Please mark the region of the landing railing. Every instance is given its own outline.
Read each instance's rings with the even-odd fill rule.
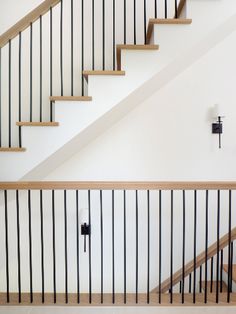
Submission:
[[[236,198],[236,182],[11,182],[0,184],[0,228],[1,232],[0,243],[1,250],[0,265],[0,304],[63,304],[86,305],[126,305],[209,304],[227,304],[235,305],[235,271],[233,266],[235,262],[236,214],[234,209]]]
[[[53,103],[57,96],[82,96],[87,95],[87,86],[86,79],[83,74],[83,70],[116,70],[116,44],[142,44],[147,43],[147,26],[150,18],[178,18],[186,1],[180,0],[127,0],[121,1],[113,0],[91,1],[78,0],[47,0],[25,17],[9,30],[0,36],[0,145],[1,151],[17,148],[22,148],[21,131],[22,122],[50,122],[46,125],[53,125],[54,116]]]

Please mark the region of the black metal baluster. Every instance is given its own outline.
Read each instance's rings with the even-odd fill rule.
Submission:
[[[64,224],[65,248],[65,303],[68,303],[68,262],[67,241],[67,192],[68,191],[64,190]]]
[[[178,0],[175,0],[175,18],[178,18],[178,2],[177,4]]]
[[[0,148],[2,145],[2,49],[0,46]]]
[[[71,96],[75,95],[74,94],[74,15],[73,4],[73,0],[71,0]]]
[[[157,0],[154,0],[155,10],[155,14],[154,15],[156,20],[157,16]]]
[[[202,264],[199,269],[199,292],[202,293]]]
[[[196,250],[197,232],[197,192],[195,189],[194,194],[194,255],[194,261],[193,282],[193,303],[196,303]]]
[[[106,19],[105,14],[105,0],[103,0],[102,11],[103,18],[102,23],[102,33],[103,35],[102,46],[103,54],[102,52],[103,57],[102,66],[103,70],[105,70],[105,17]]]
[[[84,0],[81,0],[81,71],[82,69],[81,73],[82,95],[83,97],[84,95],[84,77],[83,73],[84,69]]]
[[[96,69],[95,68],[95,15],[94,0],[92,0],[92,70]]]
[[[183,240],[182,257],[182,303],[184,303],[185,281],[185,190],[183,190]]]
[[[220,291],[222,294],[223,290],[223,249],[221,250],[220,261]]]
[[[179,293],[182,293],[182,282],[180,280],[179,285]]]
[[[56,191],[52,190],[52,232],[53,250],[53,283],[54,299],[54,303],[56,303],[56,284],[56,254],[55,237],[55,192]]]
[[[216,303],[220,302],[219,301],[219,248],[220,230],[220,190],[218,190],[217,193],[217,256],[216,273]]]
[[[171,233],[170,244],[170,277],[170,303],[173,303],[173,204],[174,200],[173,195],[173,190],[171,190],[171,230],[170,235]]]
[[[92,301],[92,279],[91,260],[91,233],[90,231],[89,238],[89,302],[91,305]],[[91,192],[92,191],[88,190],[88,208],[89,222],[89,226],[91,226]]]
[[[167,0],[165,0],[165,19],[167,19],[168,15],[168,9],[167,4]]]
[[[231,282],[231,270],[230,266],[231,262],[231,228],[232,210],[232,192],[230,189],[229,194],[229,214],[228,231],[229,235],[228,242],[228,277],[227,282],[228,280],[227,289],[227,301],[229,304],[230,300],[230,296],[231,288],[230,290]]]
[[[32,122],[33,118],[33,26],[31,22],[30,27],[30,122]]]
[[[126,44],[126,0],[124,0],[124,44]]]
[[[76,240],[77,258],[77,302],[79,305],[80,301],[80,265],[79,242],[79,193],[77,189],[76,191]]]
[[[136,220],[136,303],[138,303],[138,273],[139,266],[138,261],[138,254],[139,252],[138,247],[139,249],[138,234],[139,230],[138,225],[138,191],[136,190]]]
[[[146,27],[146,23],[147,25],[146,20],[146,0],[144,0],[144,43],[147,44],[147,40]]]
[[[161,288],[162,282],[161,284],[162,277],[161,279],[162,271],[162,192],[160,189],[159,194],[159,304],[161,304]]]
[[[116,28],[115,26],[116,22],[116,12],[115,8],[116,4],[115,0],[113,0],[113,68],[114,72],[116,68],[116,63],[115,59],[116,55]]]
[[[114,215],[114,190],[112,190],[112,302],[114,305],[115,301],[115,234]]]
[[[192,279],[192,275],[190,272],[189,277],[189,293],[191,293]]]
[[[20,31],[19,36],[19,50],[18,61],[19,71],[18,78],[19,98],[19,114],[18,112],[19,118],[19,122],[21,122],[21,118],[22,112],[21,113],[22,107],[21,91],[22,87],[21,84],[21,80],[22,62],[22,35]],[[22,147],[22,142],[21,129],[21,125],[19,128],[19,147]]]
[[[136,24],[136,0],[134,0],[134,45],[136,45],[137,39]]]
[[[7,292],[6,290],[7,303],[11,302],[10,301],[9,288],[9,257],[8,240],[8,201],[7,190],[5,190],[4,193],[5,211],[5,242],[6,260],[6,284]]]
[[[31,217],[31,192],[32,191],[28,190],[28,209],[29,227],[29,261],[30,279],[30,302],[33,303],[33,277],[32,260],[32,234]]]
[[[150,299],[150,192],[148,189],[147,194],[147,302],[149,305]]]
[[[20,227],[19,210],[19,192],[20,191],[16,190],[16,206],[17,224],[17,253],[18,271],[18,302],[21,303],[21,261],[20,244]]]
[[[42,61],[43,63],[42,56],[42,17],[40,14],[40,122],[42,122],[42,113],[43,115],[42,107],[42,96],[43,92],[42,87]]]
[[[11,97],[11,69],[12,71],[11,64],[11,58],[12,54],[11,50],[12,52],[11,45],[11,39],[9,42],[9,80],[8,84],[9,86],[8,88],[9,94],[8,98],[9,96],[8,102],[9,100],[9,122],[8,120],[9,124],[9,147],[11,147],[11,136],[12,138],[11,131],[11,104],[12,106],[11,101],[12,100]]]
[[[50,96],[52,96],[53,90],[53,56],[53,23],[52,6],[50,9],[50,31],[49,29],[50,35]],[[54,102],[50,101],[50,120],[52,123],[53,119],[53,103]]]
[[[213,281],[214,267],[214,257],[211,257],[211,282],[210,291],[212,294],[213,290]]]
[[[61,87],[61,95],[62,97],[64,93],[63,86],[63,0],[61,0],[60,17],[60,71]]]
[[[124,302],[126,305],[126,192],[124,189]]]
[[[208,288],[207,284],[208,278],[208,266],[207,268],[208,264],[208,207],[209,193],[207,189],[206,194],[206,211],[205,234],[205,285],[204,298],[204,302],[207,303],[207,298]]]
[[[43,192],[44,191],[40,190],[40,212],[41,230],[41,266],[42,284],[42,303],[44,303],[44,270],[44,232],[43,215]]]
[[[101,240],[101,305],[103,302],[103,205],[102,190],[100,190],[100,224]]]
[[[234,245],[233,247],[234,243],[232,241],[231,244],[231,255],[230,259],[231,257],[230,266],[230,272],[231,276],[230,274],[231,278],[230,287],[230,292],[232,293],[233,277],[233,263],[234,255],[233,250],[234,252]]]

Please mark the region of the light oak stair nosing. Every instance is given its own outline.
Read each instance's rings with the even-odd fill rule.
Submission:
[[[53,102],[60,101],[92,101],[92,97],[90,96],[51,96],[50,95],[49,100]]]
[[[30,126],[35,127],[33,126],[46,127],[50,127],[59,126],[59,122],[16,122],[16,125],[19,126],[28,126],[26,127]]]
[[[88,80],[88,76],[90,75],[97,76],[95,75],[100,76],[98,75],[103,76],[123,76],[125,75],[125,71],[118,70],[112,71],[114,70],[103,70],[105,71],[100,70],[96,70],[92,71],[91,70],[87,71],[83,71],[83,76],[84,76],[86,80]]]
[[[26,148],[22,147],[0,147],[0,152],[25,152],[26,150]]]

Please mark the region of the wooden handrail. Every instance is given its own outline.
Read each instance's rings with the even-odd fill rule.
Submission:
[[[177,10],[177,18],[179,18],[185,5],[186,5],[187,0],[180,0]]]
[[[38,18],[46,13],[53,7],[58,4],[61,0],[46,0],[42,3],[23,18],[8,30],[0,36],[0,47],[2,47],[8,43],[11,39],[15,38],[18,34],[26,29],[31,23],[35,22]]]
[[[48,181],[42,181],[38,182],[34,181],[28,182],[18,181],[20,182],[0,182],[0,190],[41,190],[39,189],[48,190],[71,190],[75,189],[82,190],[109,190],[113,189],[118,190],[236,190],[236,182],[231,181],[227,182],[225,181],[221,182],[219,181],[197,182],[157,182],[153,181],[147,182],[141,182],[135,181],[131,182],[125,181],[110,182],[100,181],[56,181],[52,182]]]
[[[229,235],[228,233],[219,239],[219,251],[220,251],[229,245]],[[183,276],[182,272],[182,268],[173,274],[172,285],[173,286],[177,284],[182,280]],[[211,259],[211,258],[217,254],[217,241],[208,248],[207,260]],[[206,255],[204,250],[203,252],[196,257],[196,269],[198,268],[205,263],[206,259],[205,255]],[[195,267],[194,259],[187,264],[185,266],[185,270],[184,277],[186,277],[191,274],[194,270],[194,265]],[[161,291],[162,293],[166,293],[171,287],[171,280],[172,279],[168,278],[161,285]],[[232,241],[236,240],[236,228],[233,228],[231,232],[231,241]],[[159,286],[158,286],[152,290],[151,293],[155,293],[159,292]]]

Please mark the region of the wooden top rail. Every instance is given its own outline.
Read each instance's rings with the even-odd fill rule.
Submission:
[[[0,47],[2,47],[8,43],[11,39],[15,38],[18,34],[26,29],[32,23],[36,21],[39,17],[43,15],[49,11],[51,7],[53,7],[58,4],[61,0],[46,0],[43,2],[37,7],[24,17],[8,30],[0,36]]]
[[[34,181],[28,182],[18,181],[20,182],[0,182],[0,190],[63,190],[126,190],[236,190],[236,182],[225,182],[227,181],[219,182],[215,181],[203,182],[157,182],[153,181],[149,182],[137,182],[119,181],[115,182],[93,181],[68,181],[70,182],[56,181],[52,182],[48,181],[44,181],[38,182]]]

